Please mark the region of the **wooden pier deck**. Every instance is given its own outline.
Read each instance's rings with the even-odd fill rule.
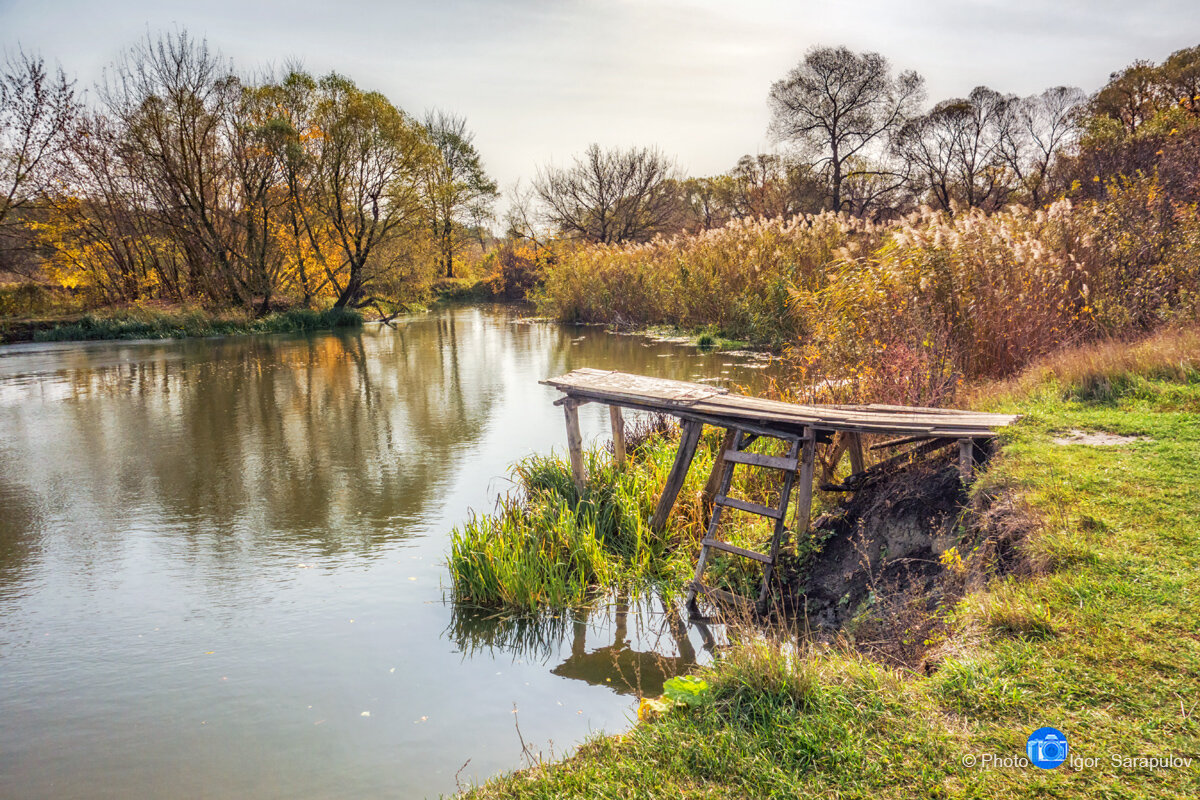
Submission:
[[[650,526],[660,530],[665,524],[691,464],[704,424],[725,429],[725,438],[704,492],[714,508],[688,600],[694,612],[696,592],[718,597],[722,591],[704,586],[702,577],[709,551],[715,549],[763,562],[764,578],[758,604],[760,611],[767,598],[771,572],[782,540],[793,482],[799,490],[793,530],[799,534],[808,530],[819,444],[824,446],[822,488],[848,492],[869,473],[937,449],[957,445],[959,468],[965,482],[971,478],[979,447],[1018,417],[961,410],[881,405],[794,404],[735,394],[719,387],[612,371],[583,368],[541,382],[559,389],[565,396],[554,402],[564,407],[570,456],[575,481],[582,489],[586,479],[577,407],[592,402],[609,405],[615,456],[619,464],[625,461],[623,408],[677,416],[684,426],[680,446]],[[768,554],[752,552],[723,542],[717,533],[722,507],[774,518],[775,530]],[[771,508],[726,496],[735,465],[781,470],[780,506]],[[771,437],[791,444],[787,456],[771,456],[744,451],[758,437]],[[828,483],[844,454],[851,460],[851,476],[838,486]],[[892,453],[868,468],[865,449]],[[884,441],[868,442],[864,437],[880,437]]]

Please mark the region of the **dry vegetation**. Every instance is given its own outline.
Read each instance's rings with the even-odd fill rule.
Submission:
[[[561,318],[633,326],[672,324],[687,328],[712,327],[722,334],[784,348],[797,369],[795,385],[814,385],[824,379],[850,382],[848,392],[882,401],[935,402],[945,399],[964,382],[1011,376],[1036,359],[1061,348],[1105,338],[1129,338],[1168,323],[1196,319],[1200,311],[1200,223],[1194,207],[1174,204],[1163,196],[1154,178],[1112,182],[1103,201],[1059,200],[1040,210],[1016,206],[990,215],[976,209],[952,213],[923,210],[886,227],[828,213],[782,220],[745,220],[702,233],[625,246],[583,246],[564,251],[549,270],[539,298],[542,310]]]

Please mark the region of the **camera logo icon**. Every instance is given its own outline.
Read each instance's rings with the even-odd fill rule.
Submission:
[[[1059,766],[1067,760],[1069,752],[1068,742],[1064,734],[1060,731],[1052,727],[1043,727],[1034,731],[1028,738],[1026,750],[1029,760],[1036,766],[1043,769],[1053,769]]]

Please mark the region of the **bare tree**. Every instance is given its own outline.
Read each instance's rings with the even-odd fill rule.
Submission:
[[[440,157],[429,161],[422,175],[421,184],[430,229],[437,243],[445,277],[454,278],[454,258],[462,249],[466,238],[462,235],[465,225],[474,225],[478,230],[492,215],[491,209],[498,195],[497,185],[486,175],[480,156],[473,143],[474,135],[467,128],[465,118],[441,111],[431,111],[426,114],[424,128]]]
[[[845,204],[843,182],[855,172],[864,171],[883,173],[887,171],[879,166],[886,153],[890,138],[915,114],[923,96],[923,79],[911,70],[893,77],[888,61],[876,52],[854,53],[844,47],[816,47],[808,51],[801,62],[770,89],[769,102],[772,115],[770,129],[777,140],[798,143],[813,159],[813,166],[826,172],[831,209],[841,211]]]
[[[56,176],[69,191],[48,193],[46,200],[50,220],[43,230],[42,242],[53,249],[56,262],[79,274],[108,301],[137,300],[144,286],[155,285],[164,297],[177,301],[185,300],[187,267],[182,249],[163,225],[160,216],[148,208],[137,155],[131,151],[117,124],[101,113],[84,113],[77,119],[55,164]]]
[[[1050,178],[1057,154],[1070,144],[1079,133],[1075,118],[1077,109],[1081,108],[1087,99],[1085,93],[1077,87],[1058,86],[1020,100],[1015,105],[1015,129],[1004,154],[1006,162],[1016,175],[1027,193],[1029,202],[1036,206],[1041,205],[1050,198]]]
[[[679,200],[673,188],[677,178],[675,163],[655,148],[601,150],[598,144],[592,144],[572,167],[564,169],[547,167],[538,171],[534,187],[545,208],[546,219],[565,235],[602,243],[645,240],[675,224],[679,214]]]
[[[187,290],[190,296],[204,295],[250,305],[252,289],[239,263],[244,253],[239,244],[234,218],[237,200],[227,137],[229,120],[236,116],[242,88],[229,62],[210,51],[205,41],[196,41],[185,31],[155,39],[150,36],[127,52],[103,85],[100,94],[117,125],[147,201],[145,212],[155,214],[185,250],[189,264]]]
[[[913,169],[913,189],[917,194],[928,193],[937,205],[948,209],[953,201],[972,207],[999,208],[1009,201],[1017,176],[1008,166],[1018,145],[1017,132],[1016,98],[982,86],[974,89],[967,98],[957,98],[941,102],[928,113],[909,122],[899,132],[896,148]]]
[[[0,66],[0,234],[9,215],[27,205],[39,191],[39,181],[80,109],[73,82],[68,80],[61,68],[50,74],[41,58],[19,51]]]
[[[504,234],[508,239],[525,239],[536,245],[541,245],[536,208],[536,191],[519,179],[505,192],[508,206],[503,216]]]

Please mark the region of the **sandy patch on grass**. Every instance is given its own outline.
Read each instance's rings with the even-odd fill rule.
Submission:
[[[1127,444],[1143,440],[1147,437],[1121,435],[1100,431],[1071,430],[1053,439],[1056,444],[1063,445],[1080,444],[1094,446],[1113,446]]]

